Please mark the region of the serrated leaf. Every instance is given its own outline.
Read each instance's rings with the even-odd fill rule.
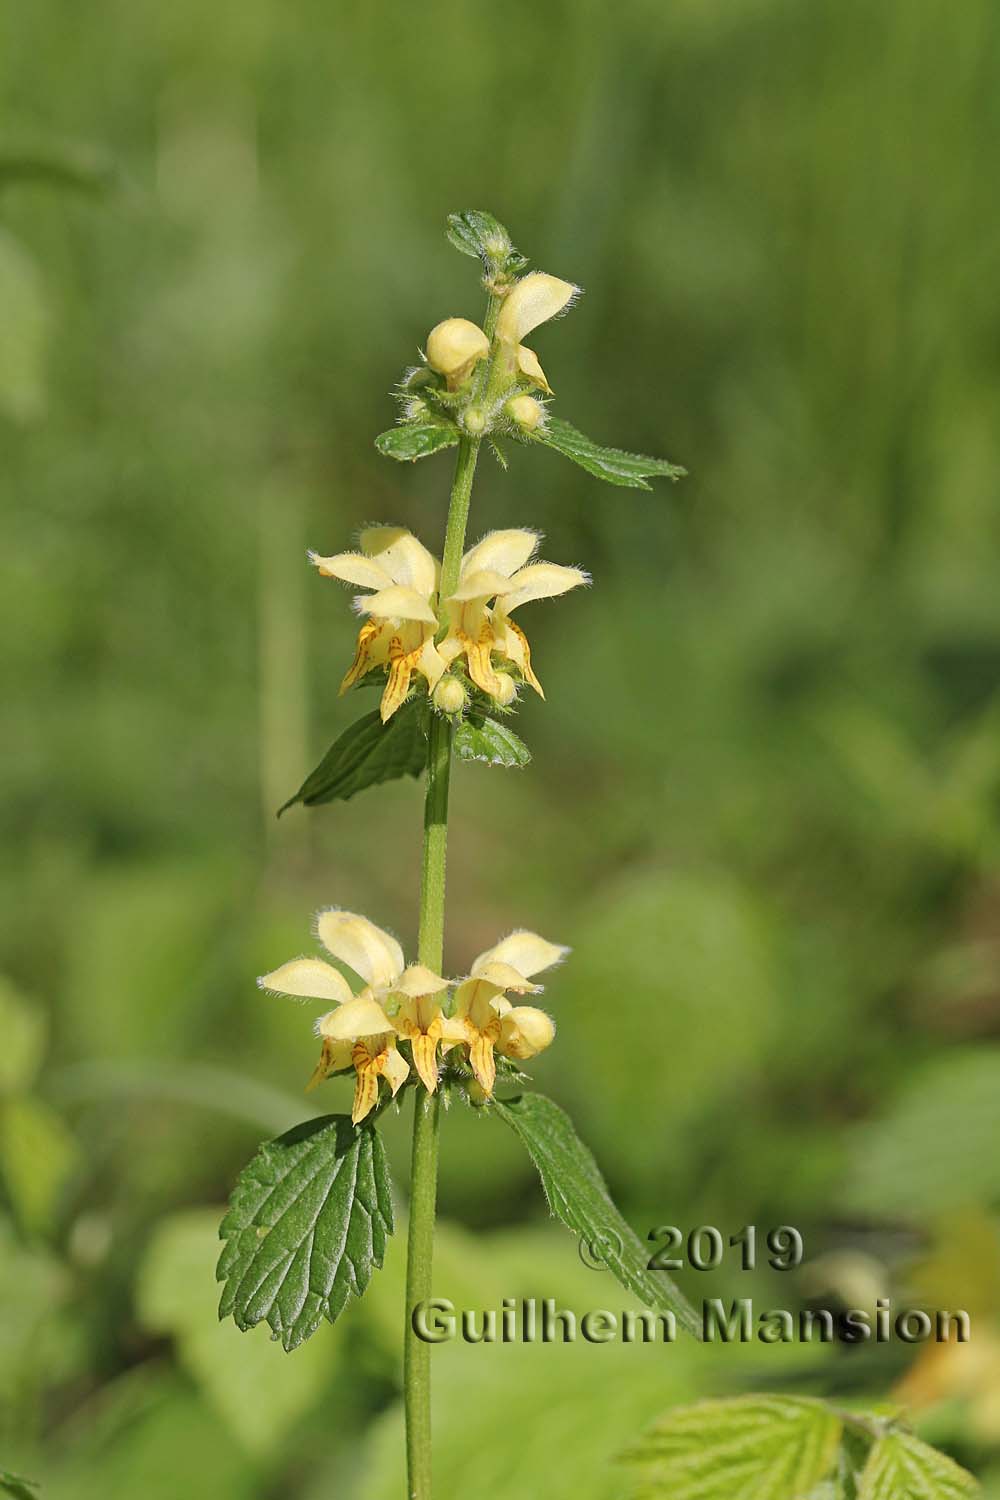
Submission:
[[[549,417],[545,424],[535,432],[534,439],[550,447],[573,461],[593,475],[616,486],[650,489],[647,478],[661,476],[675,481],[686,474],[686,470],[670,462],[599,445],[562,419]]]
[[[375,1268],[381,1267],[387,1240],[393,1229],[390,1180],[382,1143],[372,1121],[355,1127],[348,1116],[330,1115],[310,1121],[265,1144],[240,1175],[219,1233],[226,1242],[215,1276],[226,1283],[219,1306],[220,1319],[231,1315],[243,1331],[266,1321],[287,1352],[297,1347],[317,1329],[323,1319],[334,1322],[351,1296],[362,1296]]]
[[[667,1274],[648,1270],[649,1252],[615,1206],[594,1157],[580,1139],[566,1113],[545,1095],[530,1093],[508,1101],[495,1100],[492,1109],[514,1130],[526,1147],[537,1168],[552,1212],[588,1247],[600,1247],[600,1260],[616,1279],[651,1310],[674,1313],[680,1325],[699,1338],[702,1332],[701,1321]]]
[[[531,755],[526,745],[505,723],[489,718],[468,717],[455,729],[452,744],[453,751],[457,758],[464,761],[481,761],[491,765],[509,768],[522,768],[531,761]]]
[[[858,1500],[958,1500],[981,1493],[978,1483],[970,1473],[908,1432],[894,1429],[881,1437],[872,1449],[862,1474],[858,1488]]]
[[[278,810],[278,816],[297,803],[313,806],[336,800],[347,800],[369,786],[405,776],[419,777],[426,765],[427,749],[423,702],[411,698],[384,725],[377,709],[355,722],[335,741],[319,764],[295,794]]]
[[[753,1495],[754,1500],[805,1500],[829,1476],[837,1458],[842,1422],[822,1401],[810,1398],[757,1395],[704,1401],[670,1411],[622,1458],[638,1473],[640,1496],[673,1500],[733,1500],[734,1496]]]
[[[383,432],[376,437],[375,446],[381,454],[401,462],[418,460],[458,444],[460,436],[457,428],[442,422],[406,423]]]
[[[469,210],[448,215],[446,233],[449,242],[460,252],[483,261],[505,259],[511,250],[510,236],[504,226],[489,212],[480,210]]]

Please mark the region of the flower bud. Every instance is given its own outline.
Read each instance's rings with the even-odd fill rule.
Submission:
[[[487,430],[489,424],[487,414],[481,406],[470,406],[465,410],[460,419],[463,427],[470,436],[481,437]]]
[[[467,703],[467,693],[461,682],[453,676],[445,675],[440,679],[433,692],[433,701],[436,707],[444,714],[453,715],[460,713]]]
[[[510,704],[516,694],[516,686],[514,680],[510,674],[502,671],[498,671],[494,673],[497,682],[500,686],[500,690],[493,694],[494,699],[502,708]]]
[[[550,1045],[555,1035],[555,1025],[547,1013],[535,1007],[516,1006],[502,1020],[499,1048],[505,1055],[526,1062]]]
[[[454,389],[466,379],[477,362],[486,356],[489,350],[489,342],[482,330],[468,319],[450,318],[441,322],[432,329],[427,339],[426,358],[430,367],[447,378],[449,388]]]
[[[542,421],[544,414],[544,409],[540,403],[532,397],[527,395],[520,395],[512,398],[506,403],[505,410],[509,418],[526,431],[534,431]]]

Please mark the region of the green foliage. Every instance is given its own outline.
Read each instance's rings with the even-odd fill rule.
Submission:
[[[448,214],[446,234],[451,244],[462,253],[481,260],[487,272],[500,271],[507,275],[516,274],[526,266],[527,260],[513,249],[508,231],[491,213],[480,209]]]
[[[239,1328],[246,1330],[265,1320],[288,1352],[313,1334],[324,1318],[334,1323],[351,1295],[362,1296],[376,1267],[380,1267],[393,1223],[389,1174],[381,1141],[371,1120],[355,1128],[348,1117],[331,1115],[308,1122],[265,1144],[240,1176],[219,1233],[226,1243],[218,1264],[217,1279],[225,1282],[218,1317],[233,1316]]]
[[[16,1096],[0,1100],[0,1173],[19,1222],[28,1233],[45,1233],[53,1229],[61,1195],[77,1164],[78,1152],[75,1141],[58,1114],[44,1100],[27,1096]]]
[[[13,1500],[38,1500],[38,1486],[36,1482],[0,1469],[0,1493],[9,1496]]]
[[[552,1212],[557,1216],[627,1289],[653,1310],[675,1313],[679,1325],[697,1336],[701,1332],[698,1317],[666,1273],[648,1271],[649,1252],[615,1206],[593,1156],[577,1135],[567,1114],[542,1094],[532,1093],[507,1101],[496,1100],[491,1108],[512,1128],[525,1145],[539,1173]]]
[[[0,309],[2,313],[4,332],[0,348],[0,414],[20,423],[26,423],[41,416],[45,406],[45,364],[49,331],[49,307],[41,275],[32,256],[6,231],[0,229]]]
[[[69,142],[56,145],[29,145],[0,148],[0,189],[21,184],[37,184],[62,190],[71,190],[91,194],[100,192],[111,186],[115,179],[115,168],[110,159],[101,151]]]
[[[732,1500],[735,1495],[752,1494],[755,1500],[810,1500],[836,1463],[842,1428],[841,1420],[820,1400],[784,1396],[750,1396],[725,1400],[710,1400],[670,1411],[623,1459],[637,1473],[637,1495],[649,1500]]]
[[[661,475],[675,481],[686,475],[686,470],[665,460],[656,459],[597,444],[564,420],[550,415],[533,436],[533,440],[542,443],[567,457],[591,474],[613,485],[649,490],[648,478]]]
[[[382,455],[402,462],[413,462],[457,445],[461,434],[456,427],[438,420],[431,422],[408,422],[383,432],[375,438],[375,446]]]
[[[913,1076],[883,1116],[857,1126],[851,1135],[850,1171],[840,1194],[845,1207],[879,1217],[898,1216],[918,1221],[931,1201],[937,1214],[983,1202],[1000,1200],[1000,1157],[996,1151],[983,1149],[984,1142],[1000,1140],[1000,1048],[982,1046],[947,1054],[924,1064]]]
[[[308,807],[336,800],[347,800],[368,787],[404,776],[418,777],[425,769],[427,757],[426,700],[411,698],[383,725],[378,709],[358,720],[339,736],[297,792],[279,810],[278,815],[300,802]]]
[[[0,976],[0,1034],[5,1039],[0,1054],[0,1094],[30,1087],[34,1081],[45,1049],[48,1033],[47,1017],[39,1006],[30,1004],[6,977]]]
[[[180,1361],[239,1443],[250,1453],[260,1456],[275,1452],[286,1435],[330,1383],[335,1360],[339,1357],[339,1340],[330,1337],[312,1340],[290,1362],[262,1328],[247,1335],[215,1316],[217,1299],[211,1268],[218,1237],[218,1216],[211,1210],[195,1209],[172,1215],[157,1228],[140,1269],[137,1291],[137,1309],[142,1324],[153,1333],[172,1338]]]
[[[481,761],[493,766],[522,768],[531,761],[531,753],[519,737],[503,722],[484,716],[471,714],[456,727],[452,742],[452,749],[457,758],[464,761]]]
[[[949,1459],[906,1431],[894,1428],[878,1439],[873,1447],[858,1484],[857,1500],[959,1500],[979,1493],[979,1487],[973,1476]]]

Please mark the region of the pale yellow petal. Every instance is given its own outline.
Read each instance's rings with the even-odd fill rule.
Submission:
[[[422,964],[412,964],[406,968],[394,988],[396,992],[414,998],[437,994],[449,987],[449,981]]]
[[[359,596],[355,602],[358,611],[382,619],[390,618],[416,621],[432,625],[437,625],[437,616],[426,598],[412,588],[401,585],[393,585],[374,594]]]
[[[442,374],[452,378],[470,369],[489,352],[489,341],[481,328],[469,320],[461,318],[448,318],[435,325],[428,336],[426,344],[426,359],[431,368]]]
[[[504,1015],[501,1024],[501,1032],[498,1049],[506,1055],[522,1061],[529,1060],[550,1045],[555,1035],[555,1026],[551,1018],[543,1011],[534,1007],[520,1006],[513,1008]]]
[[[483,962],[478,961],[473,970],[473,976],[494,986],[501,991],[511,991],[515,993],[537,993],[541,987],[532,983],[519,969],[507,962],[496,958],[488,958]]]
[[[498,338],[507,343],[519,344],[525,336],[542,323],[549,320],[568,307],[580,290],[577,286],[545,273],[534,272],[519,280],[505,299],[500,312],[497,327]]]
[[[394,1030],[392,1023],[379,1003],[370,997],[359,996],[342,1005],[321,1018],[317,1025],[318,1034],[333,1041],[347,1041],[364,1037],[382,1035]]]
[[[312,958],[299,958],[285,964],[268,974],[259,977],[257,983],[263,989],[290,996],[332,1001],[340,1005],[353,998],[352,990],[344,977],[330,965],[321,960]]]
[[[390,527],[373,527],[363,531],[360,540],[362,549],[395,583],[412,589],[426,598],[435,592],[440,568],[437,558],[406,528]]]
[[[441,1017],[441,1042],[449,1047],[458,1044],[468,1043],[472,1034],[467,1019],[463,1016]]]
[[[352,1044],[348,1042],[334,1042],[324,1038],[320,1058],[306,1087],[306,1092],[312,1091],[331,1074],[345,1070],[352,1065]]]
[[[382,1070],[394,1097],[409,1075],[410,1069],[408,1064],[395,1046],[390,1046],[386,1055]]]
[[[449,603],[464,603],[479,599],[484,600],[498,594],[502,595],[513,587],[507,575],[494,570],[482,569],[467,572],[463,569],[459,585],[454,594],[450,596]]]
[[[330,908],[317,913],[316,936],[332,955],[352,969],[377,990],[388,991],[403,972],[405,961],[402,950],[397,940],[363,916],[334,908]]]
[[[507,578],[532,557],[541,540],[541,535],[528,529],[512,528],[490,532],[468,550],[462,560],[461,578],[482,571],[492,571]]]
[[[536,354],[524,345],[520,344],[517,349],[516,354],[519,373],[549,395],[553,393],[541,364]],[[534,422],[526,425],[538,426],[538,414],[534,414]],[[520,400],[530,400],[530,397],[521,397]]]
[[[354,1098],[352,1108],[352,1121],[355,1125],[361,1122],[376,1106],[378,1099],[378,1087],[379,1071],[360,1048],[361,1053],[361,1057],[355,1063],[357,1072]]]
[[[508,614],[526,602],[561,595],[575,588],[590,583],[589,575],[581,569],[544,562],[540,562],[523,568],[510,579],[511,589],[503,595],[502,602],[504,613]]]
[[[347,552],[331,556],[322,556],[311,550],[308,555],[310,560],[317,568],[321,575],[336,578],[348,583],[374,590],[381,590],[391,585],[394,580],[386,571],[370,558],[361,553]]]
[[[388,622],[369,620],[359,630],[354,659],[343,679],[340,688],[340,694],[345,693],[353,684],[372,670],[387,663],[388,649],[392,634],[392,629]]]
[[[429,690],[433,691],[446,671],[448,664],[433,641],[430,635],[423,645],[416,663],[417,670],[423,675],[427,682]]]
[[[469,1050],[469,1062],[475,1077],[487,1096],[492,1095],[496,1076],[496,1067],[493,1039],[482,1033],[477,1033],[470,1043]]]
[[[526,930],[515,930],[492,948],[479,955],[472,965],[472,974],[479,974],[486,964],[495,961],[511,965],[519,974],[529,977],[560,962],[571,950],[567,947],[551,943],[534,933]]]

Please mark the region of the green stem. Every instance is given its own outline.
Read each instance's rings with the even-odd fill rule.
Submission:
[[[439,1097],[415,1088],[415,1102],[407,1259],[403,1381],[405,1408],[409,1500],[431,1500],[431,1432],[430,1345],[416,1336],[411,1319],[414,1308],[431,1297],[438,1152]],[[448,805],[451,755],[451,728],[445,717],[431,714],[424,824],[418,953],[419,961],[440,974],[443,959]],[[449,506],[439,597],[448,598],[457,585],[480,440],[461,439]]]

